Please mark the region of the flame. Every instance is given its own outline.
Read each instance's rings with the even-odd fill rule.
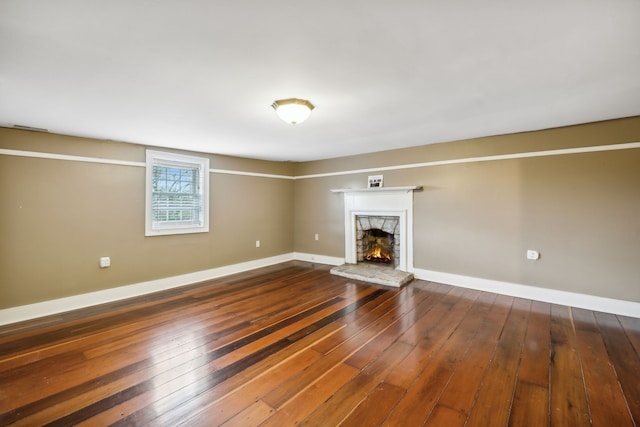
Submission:
[[[386,262],[390,262],[391,260],[391,256],[385,252],[383,252],[381,247],[377,245],[374,249],[365,256],[365,259],[371,261]]]
[[[382,248],[378,247],[374,249],[373,253],[370,254],[370,257],[379,258],[383,258],[381,249]]]

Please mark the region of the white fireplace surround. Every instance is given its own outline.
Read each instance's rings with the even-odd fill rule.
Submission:
[[[415,186],[408,187],[396,187],[369,189],[339,189],[331,191],[344,193],[345,219],[345,263],[357,264],[356,216],[394,216],[399,217],[400,238],[400,258],[396,268],[406,272],[413,273],[414,269],[413,260],[413,191],[421,187]]]

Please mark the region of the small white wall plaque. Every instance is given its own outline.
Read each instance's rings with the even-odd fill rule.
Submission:
[[[372,176],[368,176],[368,188],[378,188],[382,187],[383,183],[383,175],[374,175]]]

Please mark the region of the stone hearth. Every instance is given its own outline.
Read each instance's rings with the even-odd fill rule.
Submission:
[[[383,266],[365,263],[360,263],[356,264],[345,264],[331,268],[332,274],[356,280],[360,280],[372,283],[395,287],[400,287],[414,279],[414,274]]]

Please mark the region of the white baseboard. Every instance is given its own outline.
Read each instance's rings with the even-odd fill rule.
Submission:
[[[336,266],[341,265],[345,263],[345,258],[335,257],[320,255],[304,253],[294,252],[293,256],[295,260],[317,263]]]
[[[297,260],[330,265],[341,265],[345,262],[344,258],[296,252],[175,276],[78,295],[0,310],[0,325],[4,325],[78,309],[188,285],[293,260]],[[441,283],[557,304],[640,318],[640,303],[543,288],[427,270],[415,268],[414,272],[415,278]]]
[[[640,318],[640,303],[630,301],[613,299],[552,289],[466,276],[415,268],[414,276],[419,279],[456,286],[534,300],[614,314]]]
[[[294,253],[280,255],[201,271],[144,282],[78,295],[0,310],[0,325],[13,323],[101,304],[192,284],[272,265],[288,261],[294,260]]]

